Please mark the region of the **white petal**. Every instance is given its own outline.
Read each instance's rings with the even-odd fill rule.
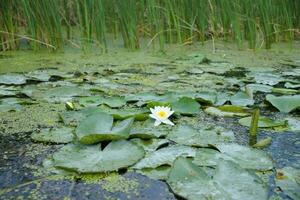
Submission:
[[[175,111],[170,111],[167,116],[170,117],[174,112]]]
[[[155,109],[151,108],[150,109],[151,113],[154,113],[155,111]]]
[[[157,126],[161,124],[161,121],[157,120],[156,120],[154,124],[154,126]]]
[[[173,126],[175,124],[168,119],[166,119],[162,121],[163,123],[168,124]]]

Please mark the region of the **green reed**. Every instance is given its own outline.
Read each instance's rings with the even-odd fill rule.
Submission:
[[[272,43],[283,41],[291,41],[299,38],[300,16],[300,0],[162,0],[46,0],[1,0],[0,7],[0,50],[11,50],[20,48],[20,42],[25,40],[31,45],[32,49],[38,49],[42,47],[53,49],[58,49],[70,44],[76,47],[86,48],[92,46],[99,46],[102,50],[106,51],[110,43],[114,40],[122,38],[124,47],[131,49],[140,48],[144,43],[140,42],[147,40],[146,44],[154,46],[159,43],[159,50],[164,50],[166,43],[191,44],[195,42],[203,43],[207,40],[214,39],[236,42],[241,49],[245,41],[251,49],[260,48],[263,43],[266,48],[271,48]]]

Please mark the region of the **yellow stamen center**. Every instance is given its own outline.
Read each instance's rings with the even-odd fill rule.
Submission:
[[[164,111],[160,111],[157,113],[160,118],[165,118],[167,115],[168,114]]]

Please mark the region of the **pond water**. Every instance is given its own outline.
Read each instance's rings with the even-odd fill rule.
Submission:
[[[114,50],[108,54],[102,55],[95,53],[83,54],[79,52],[54,53],[10,52],[0,55],[0,199],[199,199],[300,199],[300,60],[298,51],[279,47],[272,51],[239,51],[219,45],[213,54],[209,47],[174,47],[164,54],[147,51],[129,52]],[[162,124],[154,127],[154,120],[148,117],[153,106],[167,106],[176,112],[169,118],[175,125]],[[249,127],[251,123],[251,116],[255,108],[260,108],[260,117],[258,122],[257,147],[249,147]]]

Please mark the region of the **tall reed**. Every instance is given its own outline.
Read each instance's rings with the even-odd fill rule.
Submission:
[[[0,50],[19,49],[20,38],[25,38],[31,45],[33,49],[38,49],[43,46],[53,49],[63,48],[67,44],[72,44],[76,46],[80,46],[85,49],[91,46],[100,46],[102,50],[106,51],[111,40],[122,38],[124,47],[135,50],[144,44],[140,41],[148,40],[147,44],[155,46],[158,42],[160,50],[164,50],[166,43],[192,44],[199,41],[203,43],[207,40],[216,38],[236,42],[241,49],[246,40],[250,49],[255,49],[264,44],[265,48],[271,48],[272,43],[282,41],[290,41],[299,38],[300,18],[300,0],[294,0],[44,0],[1,0],[0,7]]]

